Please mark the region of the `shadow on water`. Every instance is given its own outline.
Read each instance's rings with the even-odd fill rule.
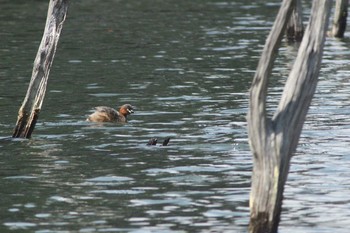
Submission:
[[[247,138],[245,117],[248,105],[248,91],[261,48],[280,3],[262,3],[199,1],[179,1],[172,3],[161,1],[109,1],[96,3],[87,0],[82,2],[72,2],[63,31],[52,70],[44,105],[32,138],[28,140],[9,140],[19,108],[27,87],[34,57],[40,40],[45,18],[47,3],[32,4],[9,1],[2,2],[0,26],[3,30],[0,37],[2,60],[0,67],[0,107],[2,114],[0,121],[0,195],[0,232],[42,232],[74,231],[89,232],[246,232],[249,218],[249,194],[252,163]],[[348,173],[349,161],[346,148],[349,143],[348,105],[350,97],[348,93],[348,41],[328,39],[317,93],[311,107],[296,156],[292,160],[291,170],[285,193],[284,209],[280,228],[280,232],[347,232],[349,215],[348,197],[349,191]],[[99,105],[115,107],[128,102],[137,108],[127,124],[92,124],[84,121],[92,108]],[[271,80],[270,110],[274,109],[292,60],[293,48],[283,47]],[[146,146],[151,137],[160,140],[171,137],[169,146]]]

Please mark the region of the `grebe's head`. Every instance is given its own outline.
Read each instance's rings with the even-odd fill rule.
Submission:
[[[128,104],[125,104],[121,106],[119,110],[119,111],[122,115],[126,116],[130,114],[134,113],[134,107],[132,105]]]

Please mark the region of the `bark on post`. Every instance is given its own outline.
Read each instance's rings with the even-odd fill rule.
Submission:
[[[249,233],[268,233],[277,232],[281,211],[284,187],[288,175],[290,159],[296,149],[306,115],[317,84],[325,37],[331,6],[331,0],[314,0],[309,23],[304,35],[297,57],[287,81],[278,107],[272,119],[268,118],[266,114],[266,100],[268,79],[279,43],[292,10],[294,0],[284,0],[266,43],[260,59],[250,92],[250,103],[248,115],[248,127],[249,139],[254,161],[253,168],[251,193],[250,198],[250,220]]]
[[[289,41],[296,41],[300,42],[302,39],[304,33],[304,29],[302,17],[302,9],[301,0],[296,0],[294,4],[294,9],[292,13],[291,17],[288,23],[286,31],[286,36],[288,40]]]
[[[46,24],[43,36],[34,62],[31,80],[24,100],[19,110],[17,122],[12,136],[15,137],[29,138],[35,126],[42,105],[46,90],[47,82],[49,76],[49,72],[53,61],[57,45],[62,27],[67,13],[68,5],[68,0],[50,0],[48,10]]]
[[[334,16],[332,31],[331,33],[333,37],[343,38],[345,32],[347,19],[348,11],[348,0],[336,0],[336,4]]]

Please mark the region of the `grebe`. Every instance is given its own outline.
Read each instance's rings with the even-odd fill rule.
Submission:
[[[129,104],[125,104],[120,107],[119,111],[115,110],[115,109],[110,107],[102,106],[95,107],[95,112],[88,116],[89,117],[85,120],[87,121],[92,122],[117,122],[126,123],[127,121],[127,116],[133,113],[134,113],[134,107]]]

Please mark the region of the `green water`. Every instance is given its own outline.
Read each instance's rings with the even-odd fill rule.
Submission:
[[[181,1],[134,0],[102,1],[71,1],[50,75],[48,89],[38,123],[30,140],[0,140],[0,232],[246,232],[249,219],[249,196],[252,161],[246,131],[246,116],[248,100],[248,91],[261,49],[278,8],[279,1],[264,3],[240,1],[217,1],[209,0]],[[328,39],[319,86],[304,129],[297,155],[293,160],[285,197],[280,232],[347,232],[350,214],[348,206],[349,187],[348,174],[349,158],[347,150],[349,130],[348,121],[350,95],[348,89],[349,40]],[[0,121],[0,137],[4,138],[10,136],[17,118],[17,113],[26,92],[36,51],[41,39],[46,17],[47,1],[0,1],[0,107],[2,114]],[[104,124],[100,125],[84,122],[94,106],[103,105],[115,107],[125,103],[137,106],[127,125]],[[271,82],[270,108],[273,110],[287,73],[295,52],[284,43]],[[148,139],[156,137],[160,141],[167,137],[171,139],[168,147],[146,147]]]

